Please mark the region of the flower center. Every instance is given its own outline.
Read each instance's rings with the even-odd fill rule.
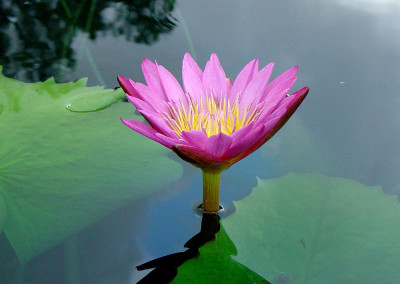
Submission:
[[[239,99],[232,100],[232,102],[226,98],[215,98],[211,95],[204,96],[201,96],[198,102],[196,102],[190,97],[187,109],[182,103],[173,105],[169,103],[169,113],[164,113],[163,115],[169,125],[176,133],[180,138],[182,131],[201,130],[209,137],[222,132],[228,136],[237,130],[247,125],[251,122],[257,120],[259,116],[258,107],[251,108],[251,104],[241,112],[239,107],[240,103]]]

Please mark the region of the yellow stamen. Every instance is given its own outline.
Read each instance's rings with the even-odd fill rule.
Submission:
[[[168,109],[169,113],[163,115],[171,129],[177,133],[177,135],[181,137],[182,131],[200,130],[205,132],[208,137],[215,135],[221,132],[228,135],[254,121],[259,117],[258,108],[256,107],[250,112],[251,106],[248,106],[244,111],[242,115],[240,115],[240,101],[238,98],[230,102],[227,98],[216,99],[211,95],[200,96],[198,103],[191,98],[189,100],[187,109],[182,102],[174,105],[170,105]]]

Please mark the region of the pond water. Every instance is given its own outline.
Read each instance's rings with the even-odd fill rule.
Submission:
[[[143,58],[154,60],[165,67],[180,80],[183,54],[189,51],[202,68],[212,52],[217,54],[227,75],[233,79],[250,60],[258,58],[262,67],[275,61],[273,77],[295,65],[299,66],[298,78],[291,92],[309,85],[310,93],[286,125],[268,142],[254,153],[221,174],[221,204],[226,208],[221,220],[237,251],[236,260],[271,283],[329,283],[317,279],[334,279],[332,283],[379,283],[360,280],[367,271],[382,283],[397,283],[400,272],[398,267],[400,215],[396,195],[400,195],[400,92],[400,5],[396,0],[268,1],[68,1],[1,1],[0,60],[4,75],[25,82],[39,82],[54,76],[57,82],[66,82],[88,77],[88,86],[103,85],[110,90],[119,85],[115,78],[120,74],[139,82],[145,82],[140,67]],[[158,190],[119,203],[90,225],[21,265],[5,233],[0,236],[0,283],[135,283],[147,275],[149,270],[138,271],[135,267],[156,258],[185,251],[184,244],[200,231],[202,218],[193,210],[202,198],[202,179],[200,170],[182,161],[172,152],[165,152],[173,165],[168,182],[156,184]],[[305,251],[312,246],[323,251],[336,249],[339,243],[347,254],[318,254],[315,249],[310,256],[298,257],[299,253],[262,237],[258,241],[262,244],[269,243],[282,253],[276,260],[272,252],[252,243],[252,236],[267,236],[253,228],[254,223],[261,227],[273,224],[263,221],[268,207],[287,208],[295,206],[279,199],[276,204],[256,202],[248,208],[232,202],[253,197],[254,187],[270,187],[292,177],[287,173],[295,173],[301,187],[322,188],[326,182],[335,197],[334,201],[321,204],[333,212],[329,225],[313,236],[331,235],[339,229],[333,226],[343,219],[365,224],[369,229],[352,230],[353,225],[340,226],[341,233],[332,241],[304,237],[295,242]],[[229,219],[253,208],[257,209],[252,218],[246,217],[249,227]],[[313,197],[296,196],[301,213],[314,206]],[[159,168],[147,172],[143,167],[145,181],[159,180]],[[278,223],[268,230],[281,232],[280,238],[290,242],[290,232],[283,230]],[[124,163],[120,169],[127,176],[142,169]],[[0,189],[6,190],[7,183],[2,180],[1,161],[7,154],[0,151]],[[300,215],[296,223],[306,231],[308,219]],[[120,105],[129,103],[121,102],[97,113],[107,114]],[[271,213],[297,219],[295,215],[287,215],[278,210]],[[58,181],[61,188],[68,176],[62,174]],[[258,265],[267,259],[270,272]],[[351,271],[340,263],[352,262]],[[369,264],[380,264],[372,273]],[[305,274],[297,266],[308,265]],[[158,152],[163,147],[150,141]],[[354,243],[363,243],[359,249],[354,247]],[[131,164],[139,163],[133,156]],[[363,192],[354,187],[366,187]],[[343,188],[351,188],[341,195]],[[126,127],[117,122],[115,127]],[[117,182],[112,187],[123,187]],[[263,252],[257,256],[257,247]],[[236,283],[244,283],[238,277]],[[320,267],[322,272],[311,268]]]

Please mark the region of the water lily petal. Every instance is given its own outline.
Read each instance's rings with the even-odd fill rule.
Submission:
[[[280,102],[279,103],[270,115],[270,117],[278,116],[277,115],[277,113],[281,112],[282,109],[285,109],[289,111],[291,111],[292,105],[295,104],[300,104],[303,99],[304,101],[304,99],[308,92],[308,89],[309,88],[305,87],[288,96],[284,96],[286,97]],[[281,116],[287,115],[285,110],[285,113],[281,113],[280,117]],[[301,100],[298,103],[297,100]],[[294,109],[293,112],[295,111]]]
[[[239,129],[235,131],[230,135],[234,141],[236,140],[240,141],[248,132],[251,132],[255,125],[255,123],[253,122],[251,122],[247,125],[246,125]]]
[[[143,110],[139,110],[142,115],[148,122],[151,126],[153,128],[158,132],[169,137],[176,139],[180,138],[179,137],[163,117],[159,115],[159,113],[151,111]]]
[[[189,53],[186,53],[183,60],[182,73],[182,80],[185,92],[192,96],[196,102],[198,97],[199,97],[203,90],[202,89],[202,79],[203,73],[197,64],[192,58]]]
[[[127,95],[134,97],[139,97],[140,99],[140,94],[138,93],[134,87],[134,83],[132,80],[125,77],[121,75],[119,75],[118,74],[117,79],[120,85]]]
[[[301,103],[305,98],[309,91],[309,87],[305,87],[301,89],[292,94],[293,98],[289,101],[290,103],[286,106],[284,106],[286,110],[283,114],[279,115],[279,120],[270,131],[263,136],[258,143],[258,148],[275,135],[276,132],[283,127],[283,126],[293,114],[300,105]],[[277,111],[281,111],[281,107],[280,109]]]
[[[265,101],[266,105],[274,105],[278,104],[281,100],[287,96],[291,88],[297,79],[297,77],[293,77],[282,81],[273,88],[269,89],[268,92],[265,92],[263,98],[264,96],[263,100]]]
[[[230,78],[226,78],[227,90],[227,94],[229,98],[229,95],[233,86],[233,83],[231,79]]]
[[[203,90],[207,93],[211,92],[215,98],[220,98],[221,96],[225,97],[227,95],[226,76],[224,71],[220,64],[219,60],[216,54],[212,54],[209,61],[207,63],[204,71],[202,83],[203,83]]]
[[[142,112],[144,110],[151,111],[155,111],[153,107],[149,105],[144,101],[138,98],[133,97],[129,96],[127,96],[128,101],[132,103],[139,112]]]
[[[247,64],[237,76],[235,80],[230,93],[229,92],[229,97],[237,98],[236,97],[236,96],[244,91],[248,84],[253,78],[254,75],[257,74],[258,70],[258,59],[254,59]]]
[[[203,72],[196,62],[193,59],[190,54],[190,53],[186,52],[184,56],[184,61],[183,63],[190,67],[199,78],[202,79],[203,75]]]
[[[286,119],[288,120],[293,113],[294,113],[305,98],[309,92],[309,88],[307,87],[303,87],[303,88],[295,92],[288,97],[283,101],[282,100],[281,106],[287,108],[287,112],[284,114],[285,116],[289,115],[290,116]]]
[[[242,152],[252,146],[253,142],[254,144],[256,140],[264,131],[264,125],[261,125],[256,128],[255,128],[251,131],[249,131],[239,139],[234,140],[234,141],[229,149],[225,153],[222,159],[226,160],[230,160],[234,159],[234,162],[238,161],[234,158],[239,156]]]
[[[290,79],[296,77],[297,72],[298,70],[298,66],[294,66],[278,76],[267,86],[261,99],[265,99],[265,97],[269,95],[270,91],[276,87],[276,86],[282,82]]]
[[[122,118],[121,117],[121,121],[127,126],[142,135],[147,137],[148,138],[153,140],[168,148],[171,148],[173,144],[161,138],[156,136],[157,131],[152,128],[144,123],[140,121],[132,120],[126,120]]]
[[[232,142],[232,137],[229,136],[223,133],[220,133],[216,135],[213,135],[207,139],[206,151],[217,157],[219,157],[223,155],[229,148]]]
[[[281,120],[281,116],[279,115],[278,115],[266,123],[264,125],[263,133],[259,135],[263,138],[261,138],[256,142],[254,143],[242,153],[240,159],[242,159],[250,154],[256,150],[269,140],[276,132],[277,131],[273,132],[275,128]],[[277,129],[279,130],[283,125],[282,125]],[[286,110],[282,111],[285,112]]]
[[[271,114],[271,116],[278,112],[283,108],[288,109],[288,108],[294,101],[298,99],[299,95],[295,95],[297,94],[293,95],[287,96],[278,103],[276,107]],[[296,94],[298,92],[297,90]]]
[[[153,92],[153,96],[159,100],[166,100],[167,98],[164,93],[160,79],[159,73],[158,70],[157,65],[147,59],[144,59],[142,63],[142,69],[144,77],[148,86]]]
[[[287,95],[290,90],[290,89],[296,80],[296,76],[289,79],[284,81],[283,81],[278,84],[272,89],[269,92],[265,98],[263,104],[261,117],[259,119],[260,121],[264,121],[266,117],[267,117],[277,109],[283,101],[288,99]]]
[[[174,76],[166,69],[163,66],[159,65],[157,65],[161,82],[164,92],[167,97],[167,101],[172,101],[177,103],[182,102],[187,109],[187,100],[180,85]]]
[[[174,145],[181,142],[179,139],[172,138],[169,136],[164,135],[160,133],[155,133],[156,137],[157,137],[161,140],[164,141],[167,145],[171,145],[168,148],[172,149],[173,145]]]
[[[146,102],[149,106],[151,106],[154,111],[163,112],[167,111],[167,105],[164,100],[160,100],[158,95],[154,93],[154,90],[143,84],[139,83],[134,83],[134,87],[139,94],[141,99]]]
[[[270,63],[257,73],[253,78],[248,84],[241,97],[240,98],[240,110],[242,114],[249,105],[253,103],[253,108],[262,97],[263,93],[267,86],[269,79],[271,75],[274,64]]]
[[[255,151],[273,136],[277,132],[270,134],[274,129],[274,128],[279,122],[279,117],[277,116],[269,121],[265,124],[257,127],[257,132],[248,137],[243,143],[241,148],[235,150],[239,152],[232,162],[235,163],[242,159],[246,157]]]
[[[294,101],[291,102],[290,106],[288,106],[289,109],[293,107],[294,103],[296,106],[296,110],[301,103],[307,95],[309,91],[309,88],[307,87],[303,87],[303,88],[295,92],[288,97],[289,98],[293,96],[295,98]]]
[[[213,169],[218,169],[226,163],[219,158],[212,155],[206,151],[201,150],[195,147],[184,145],[177,144],[172,146],[172,150],[177,153],[178,156],[184,160],[198,167],[202,168]]]
[[[183,140],[189,145],[191,145],[199,149],[204,150],[206,146],[208,137],[206,135],[203,131],[197,130],[191,130],[190,132],[186,131],[183,131],[182,134],[182,140]]]

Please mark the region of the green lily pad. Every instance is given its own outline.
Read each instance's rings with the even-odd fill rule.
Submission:
[[[236,250],[235,246],[229,238],[222,226],[220,230],[216,235],[215,240],[207,243],[199,249],[199,256],[193,259],[187,261],[178,267],[178,274],[171,283],[175,284],[182,283],[194,283],[198,284],[219,283],[270,283],[243,265],[232,259],[231,255],[236,255]]]
[[[93,87],[77,90],[79,94],[75,96],[71,95],[71,99],[66,102],[66,108],[74,112],[90,112],[102,110],[109,107],[115,103],[125,98],[125,94],[122,89],[118,89],[114,91],[107,90],[101,87]]]
[[[56,84],[53,79],[38,83],[24,83],[0,75],[0,103],[3,107],[0,117],[0,224],[4,218],[4,231],[21,262],[25,262],[49,248],[57,244],[132,200],[140,198],[164,188],[169,183],[179,178],[182,171],[181,165],[167,157],[169,151],[160,145],[135,133],[121,123],[120,117],[139,119],[134,113],[131,104],[120,101],[109,108],[100,112],[82,113],[71,112],[64,107],[73,99],[84,94],[95,97],[98,92],[103,96],[107,92],[112,96],[114,91],[95,87],[86,87],[86,79],[80,80],[75,83]],[[1,204],[1,198],[4,199],[5,206]]]
[[[397,283],[400,278],[400,205],[395,196],[384,195],[380,187],[369,187],[348,179],[334,178],[314,173],[310,174],[289,174],[281,178],[266,180],[258,180],[258,185],[248,197],[235,203],[237,212],[223,221],[226,231],[237,247],[238,253],[236,260],[272,282],[287,283]],[[277,281],[278,277],[286,282]]]

